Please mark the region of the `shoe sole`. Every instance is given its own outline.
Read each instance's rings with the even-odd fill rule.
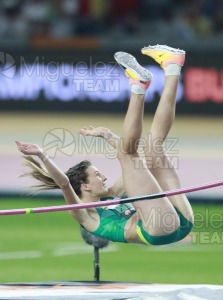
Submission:
[[[118,64],[124,69],[127,74],[127,76],[131,77],[133,79],[137,80],[137,79],[144,82],[151,81],[153,74],[141,66],[133,56],[127,53],[123,52],[118,52],[116,53],[115,53],[114,57]]]

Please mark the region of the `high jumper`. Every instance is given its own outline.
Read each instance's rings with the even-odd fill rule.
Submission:
[[[130,197],[134,197],[151,194],[161,193],[165,191],[180,188],[180,181],[177,173],[166,153],[163,145],[173,123],[175,115],[176,95],[181,68],[184,64],[185,58],[185,51],[162,45],[143,47],[142,53],[154,59],[165,71],[165,85],[151,126],[145,138],[145,145],[143,158],[138,151],[138,147],[142,132],[144,108],[144,96],[150,85],[153,76],[150,71],[142,67],[132,55],[124,52],[117,52],[114,57],[117,62],[124,70],[126,75],[129,79],[131,90],[131,95],[127,112],[124,121],[120,138],[113,133],[108,128],[100,127],[96,128],[92,127],[81,128],[79,133],[83,135],[97,136],[102,137],[117,149],[117,157],[122,167],[122,175],[110,189],[106,184],[107,177],[88,161],[83,161],[72,167],[65,173],[56,165],[38,145],[16,141],[19,150],[26,155],[26,160],[31,170],[28,174],[42,182],[39,188],[43,189],[61,189],[67,204],[79,204],[99,201],[103,198],[116,197],[122,197],[125,193]],[[130,204],[118,204],[113,206],[78,209],[70,211],[73,218],[88,231],[93,234],[115,242],[161,245],[176,242],[187,236],[192,229],[194,220],[192,208],[185,194],[180,194],[166,197],[166,196],[148,201],[137,201]],[[157,156],[163,163],[163,168],[155,164]],[[36,160],[31,156],[37,156],[42,162],[47,170]]]

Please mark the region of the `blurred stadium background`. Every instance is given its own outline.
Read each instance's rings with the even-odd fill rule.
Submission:
[[[60,193],[45,193],[37,197],[29,198],[24,188],[32,182],[28,178],[18,178],[24,170],[21,156],[17,151],[14,143],[15,139],[42,144],[64,171],[81,159],[91,159],[109,178],[109,183],[113,183],[120,168],[111,150],[107,149],[102,141],[94,142],[90,139],[81,144],[77,133],[80,127],[90,125],[107,127],[119,134],[129,95],[128,81],[114,62],[113,55],[115,51],[126,51],[135,55],[140,63],[149,67],[154,74],[154,80],[146,99],[145,114],[145,130],[150,125],[163,85],[164,76],[162,70],[150,59],[141,55],[139,50],[144,46],[158,43],[185,49],[187,53],[186,65],[183,69],[178,91],[176,120],[166,145],[180,175],[183,187],[222,179],[223,118],[223,2],[207,0],[186,1],[166,0],[114,0],[110,1],[96,0],[2,0],[0,4],[0,115],[1,121],[0,134],[1,138],[0,155],[1,176],[0,185],[0,209],[64,204]],[[137,281],[167,283],[200,283],[223,284],[222,271],[223,216],[222,199],[222,187],[188,195],[196,213],[196,221],[192,236],[182,243],[166,247],[154,248],[113,244],[102,252],[102,280]],[[0,282],[11,282],[59,280],[91,280],[93,276],[92,248],[82,241],[78,225],[73,222],[67,212],[41,215],[0,218]]]

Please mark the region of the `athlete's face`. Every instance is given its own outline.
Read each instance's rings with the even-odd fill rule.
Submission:
[[[86,189],[92,196],[96,196],[101,197],[105,196],[108,191],[108,189],[106,185],[107,178],[103,174],[99,172],[97,168],[93,166],[89,166],[87,170],[88,176],[88,183],[86,184],[85,185],[87,189]]]

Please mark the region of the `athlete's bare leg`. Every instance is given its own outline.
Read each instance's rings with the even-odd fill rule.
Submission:
[[[165,76],[165,84],[163,92],[152,123],[151,128],[147,135],[147,146],[145,149],[145,155],[148,167],[164,191],[180,188],[181,186],[179,178],[176,170],[174,167],[172,162],[165,152],[163,144],[172,126],[175,116],[176,98],[180,69],[179,65],[175,65],[175,71],[173,63],[170,67],[170,76],[168,73],[167,66],[170,59],[172,63],[177,55],[176,63],[183,63],[179,56],[181,55],[174,54],[169,58],[164,56],[163,61],[158,61],[168,75]],[[169,199],[175,208],[176,207],[189,221],[193,223],[193,212],[190,204],[185,194],[169,197]],[[162,45],[160,49],[154,47],[148,48],[142,51],[146,54],[156,59],[156,55],[162,53]],[[168,46],[166,54],[171,51]]]
[[[143,159],[137,154],[137,143],[141,137],[144,105],[144,94],[140,92],[140,88],[135,87],[133,82],[131,88],[132,92],[130,101],[123,125],[122,133],[119,152],[119,159],[121,163],[125,187],[128,195],[130,197],[154,193],[163,192],[158,182],[148,169]],[[156,236],[162,236],[176,231],[179,226],[179,219],[173,206],[167,198],[160,198],[160,199],[136,202],[132,203],[137,211],[138,215],[142,220],[144,229],[150,234]],[[136,74],[141,74],[132,60],[132,64],[127,61],[125,66],[127,73],[133,75],[129,72],[127,67],[132,66],[133,70],[136,69]],[[142,74],[141,80],[150,81]],[[127,56],[121,58],[127,60],[132,58]],[[115,59],[120,63],[119,57]],[[149,86],[145,83],[145,89]],[[121,62],[123,66],[123,61],[121,61]]]

